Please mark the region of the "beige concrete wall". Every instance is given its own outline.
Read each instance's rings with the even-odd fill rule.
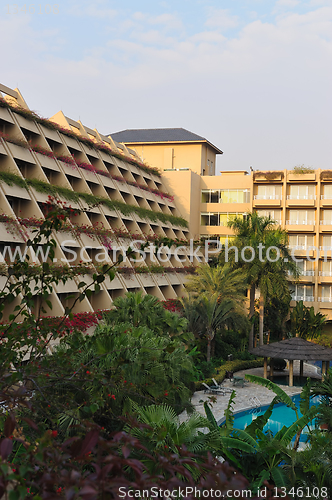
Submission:
[[[163,175],[163,180],[168,189],[175,197],[177,206],[182,215],[189,223],[190,231],[194,238],[198,238],[200,233],[200,213],[199,209],[200,205],[201,189],[201,177],[192,171],[166,171]]]
[[[128,147],[135,150],[138,156],[143,160],[154,166],[156,166],[162,170],[167,169],[189,169],[199,175],[209,175],[208,164],[209,159],[209,166],[213,161],[214,169],[216,164],[216,155],[214,149],[206,143],[160,143],[139,145],[131,143],[126,143]]]

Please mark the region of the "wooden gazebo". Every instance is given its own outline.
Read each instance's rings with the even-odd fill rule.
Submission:
[[[289,360],[289,387],[293,386],[293,360],[300,360],[300,376],[303,376],[303,361],[322,361],[322,375],[325,375],[329,367],[329,361],[332,360],[332,349],[324,347],[297,337],[293,337],[282,341],[260,346],[253,348],[250,352],[255,355],[264,357],[264,378],[267,378],[267,358],[270,357],[272,359],[277,358],[281,358]]]

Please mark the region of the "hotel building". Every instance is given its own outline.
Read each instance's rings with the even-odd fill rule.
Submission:
[[[299,300],[332,318],[332,171],[317,170],[301,175],[287,170],[270,172],[224,171],[215,176],[216,156],[223,152],[203,137],[183,129],[127,130],[106,135],[66,116],[61,110],[48,121],[30,111],[19,90],[0,85],[0,281],[3,286],[6,281],[8,255],[19,247],[23,254],[27,241],[43,219],[49,195],[81,210],[80,215],[69,221],[64,229],[53,236],[57,243],[55,268],[61,271],[61,266],[68,266],[84,275],[84,282],[92,282],[91,274],[103,263],[99,257],[101,247],[109,248],[108,262],[115,262],[114,248],[129,247],[136,239],[156,246],[165,238],[172,242],[169,252],[161,251],[157,260],[152,250],[143,262],[124,261],[119,267],[114,280],[105,279],[98,292],[76,304],[74,312],[110,309],[113,299],[130,291],[142,290],[163,300],[181,296],[187,275],[199,264],[198,258],[190,256],[189,240],[204,237],[218,237],[222,243],[233,235],[226,222],[234,216],[255,210],[262,215],[269,215],[288,231],[290,246],[296,257],[303,260],[300,264],[302,274],[297,283],[289,279],[293,298],[292,307]],[[78,284],[83,278],[74,274],[71,279],[55,286],[49,298],[52,304],[50,315],[62,315],[66,306],[70,306],[73,299],[68,299],[68,294],[78,294]],[[90,269],[82,272],[80,260]],[[36,266],[41,260],[34,257]]]
[[[114,281],[107,278],[100,286],[100,291],[76,304],[74,312],[109,309],[114,298],[122,296],[128,291],[142,290],[163,300],[175,298],[183,293],[183,286],[188,272],[192,272],[198,262],[197,257],[190,258],[188,243],[191,237],[188,224],[172,195],[168,193],[164,178],[157,169],[144,164],[132,149],[66,116],[60,111],[49,120],[44,119],[30,111],[19,90],[0,85],[0,280],[2,289],[6,282],[8,265],[18,249],[24,254],[27,240],[32,238],[44,218],[45,208],[50,196],[80,210],[80,214],[68,221],[65,228],[53,235],[57,244],[55,260],[52,264],[58,273],[62,272],[63,266],[71,268],[73,275],[67,282],[55,285],[49,299],[52,305],[49,315],[62,316],[66,306],[71,306],[74,299],[68,299],[68,294],[79,295],[78,284],[83,280],[88,284],[92,282],[92,275],[104,262],[102,249],[107,249],[107,262],[112,264],[120,253],[114,253],[115,249],[126,248],[138,240],[156,246],[164,237],[175,242],[181,241],[181,248],[172,244],[169,252],[161,251],[157,260],[153,246],[147,253],[144,261],[134,262],[128,259],[119,265]],[[41,265],[41,259],[28,253],[36,266]],[[13,307],[23,298],[19,296]],[[139,260],[141,256],[136,253],[135,257]],[[83,268],[81,260],[88,269]]]
[[[155,165],[164,170],[163,177],[168,190],[173,193],[183,216],[190,222],[190,230],[197,237],[218,237],[223,244],[234,234],[227,226],[227,222],[231,217],[244,215],[247,211],[255,211],[262,215],[269,216],[278,222],[289,234],[289,246],[295,258],[302,260],[298,264],[302,272],[298,281],[294,282],[290,275],[290,288],[293,299],[290,306],[295,306],[296,301],[303,300],[306,306],[313,307],[332,320],[332,170],[315,170],[310,173],[301,174],[286,170],[280,171],[221,171],[220,175],[214,175],[216,155],[222,153],[205,139],[188,132],[181,134],[182,129],[161,129],[158,135],[155,130],[134,131],[124,131],[112,134],[112,138],[118,139],[135,150],[145,161],[154,161]],[[196,163],[191,160],[194,150],[198,151]],[[173,162],[165,162],[165,158],[173,158]],[[188,153],[180,155],[185,148]]]

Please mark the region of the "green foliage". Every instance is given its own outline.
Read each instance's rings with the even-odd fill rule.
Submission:
[[[255,289],[259,288],[260,292],[259,329],[260,344],[263,344],[264,316],[264,307],[266,302],[272,298],[280,300],[284,300],[285,296],[289,297],[288,278],[288,271],[296,278],[299,276],[299,271],[289,252],[288,245],[288,236],[286,231],[276,226],[276,223],[269,217],[263,217],[254,212],[252,213],[247,213],[245,217],[236,217],[229,222],[229,226],[233,229],[236,235],[232,243],[238,250],[239,256],[243,251],[247,261],[240,259],[236,263],[233,256],[233,266],[241,268],[246,277],[248,287],[250,290],[250,315],[252,316],[254,312],[254,303]],[[253,331],[252,329],[249,343],[251,348],[253,344]],[[263,249],[269,249],[269,259],[267,259],[267,253],[263,253]],[[254,250],[254,257],[252,260],[252,251],[250,249]],[[248,250],[244,249],[248,246]]]
[[[225,414],[225,422],[222,429],[228,438],[226,442],[228,446],[225,450],[223,439],[216,443],[216,447],[221,455],[240,470],[251,482],[253,487],[260,488],[265,480],[270,480],[278,487],[290,487],[290,481],[285,464],[291,462],[293,454],[289,447],[293,437],[297,438],[294,445],[295,448],[302,430],[315,416],[318,408],[303,404],[305,414],[299,418],[296,407],[287,394],[278,386],[263,378],[250,375],[246,375],[247,379],[275,391],[276,396],[266,411],[243,430],[235,429],[232,414],[232,396]],[[281,401],[296,412],[296,421],[288,427],[284,426],[273,436],[268,432],[264,434],[263,430],[271,416],[274,405]],[[307,399],[308,389],[302,393],[303,400]],[[239,441],[243,443],[243,447],[239,446]]]
[[[186,285],[189,295],[181,300],[184,315],[188,320],[190,326],[194,334],[200,338],[203,334],[207,341],[207,361],[209,364],[211,357],[211,348],[214,349],[216,332],[220,333],[222,328],[229,328],[241,330],[248,328],[248,324],[245,315],[245,294],[244,296],[245,286],[242,275],[239,270],[233,271],[229,265],[212,267],[207,264],[197,267],[195,274],[190,276]]]
[[[296,175],[310,174],[315,172],[315,170],[311,167],[306,166],[303,164],[301,165],[299,165],[295,166],[291,172],[292,173]]]
[[[112,210],[118,210],[124,215],[136,214],[143,218],[153,221],[159,220],[163,222],[169,222],[175,225],[186,228],[188,227],[188,222],[183,218],[139,207],[131,205],[115,200],[93,195],[88,193],[78,192],[59,186],[53,185],[37,179],[23,179],[17,175],[6,172],[4,173],[0,173],[0,179],[5,182],[9,181],[12,184],[27,188],[27,185],[36,189],[36,191],[54,196],[59,196],[68,201],[77,202],[81,199],[90,205],[96,205],[103,204]]]
[[[169,449],[169,452],[177,454],[179,449],[183,446],[190,451],[203,456],[213,448],[213,444],[219,434],[217,428],[208,433],[203,433],[203,429],[209,427],[210,423],[207,419],[197,413],[192,414],[187,420],[181,423],[174,410],[166,404],[146,406],[142,407],[131,401],[131,414],[137,419],[139,423],[145,424],[146,427],[139,427],[126,424],[125,430],[132,435],[139,439],[140,443],[152,454],[150,460],[145,460],[144,463],[149,471],[155,473],[162,473],[163,465],[156,460],[156,454],[161,450]],[[194,463],[186,466],[192,474],[194,478],[198,476],[193,465],[200,461],[198,456]]]
[[[263,366],[263,358],[255,360],[235,360],[226,362],[222,366],[218,367],[217,372],[214,377],[218,383],[222,383],[225,378],[227,370],[234,373],[238,371],[252,368],[261,367]],[[195,382],[196,390],[204,390],[204,386],[202,386],[202,382],[204,382],[208,385],[213,385],[212,379],[208,378],[207,379]]]
[[[326,322],[326,316],[325,316],[319,312],[316,314],[313,306],[309,308],[304,305],[303,301],[299,301],[293,309],[290,315],[290,319],[287,323],[290,335],[293,337],[297,336],[304,339],[315,339],[320,337],[321,333]]]
[[[28,189],[26,181],[21,177],[11,172],[2,172],[1,170],[0,175],[0,182],[5,182],[8,186],[16,185],[22,188]]]
[[[148,328],[159,335],[169,335],[173,338],[177,337],[186,343],[190,344],[193,340],[193,335],[188,330],[188,323],[186,319],[165,309],[160,301],[156,297],[149,295],[145,295],[141,292],[127,292],[126,296],[117,298],[113,301],[114,308],[105,315],[105,321],[111,325],[118,325],[130,322],[134,327],[143,326]]]
[[[128,399],[134,400],[139,404],[152,404],[166,402],[171,405],[179,412],[189,403],[190,389],[192,377],[192,359],[186,350],[186,346],[177,338],[172,338],[166,333],[156,336],[155,332],[144,326],[134,326],[129,322],[120,324],[100,323],[91,337],[84,336],[64,339],[59,354],[65,349],[66,358],[71,360],[74,371],[78,371],[80,366],[88,366],[90,374],[102,374],[103,381],[101,385],[98,377],[89,379],[81,389],[80,393],[73,393],[72,398],[76,398],[76,406],[80,406],[83,397],[88,404],[94,401],[98,404],[99,410],[95,417],[100,425],[108,427],[115,425],[114,420],[125,411]]]

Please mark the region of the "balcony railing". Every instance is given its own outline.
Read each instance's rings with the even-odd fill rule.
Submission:
[[[332,220],[321,220],[320,223],[320,225],[332,225]]]
[[[254,199],[257,200],[281,200],[282,198],[282,196],[280,195],[264,195],[256,194],[258,195],[254,195]]]
[[[301,301],[310,302],[314,302],[314,296],[306,295],[308,296],[300,295],[294,295],[293,297],[292,295],[292,300],[295,301]]]
[[[315,225],[315,221],[313,220],[286,220],[286,225]]]
[[[332,200],[332,195],[327,194],[325,195],[324,193],[322,196],[321,194],[321,199],[324,200]]]
[[[322,245],[324,246],[320,246],[319,249],[320,250],[325,251],[332,250],[332,245]]]
[[[316,200],[316,195],[287,195],[287,200]]]
[[[332,276],[332,271],[319,271],[319,276],[326,277]]]
[[[315,246],[309,245],[288,245],[290,249],[297,250],[315,250],[316,248]]]
[[[311,270],[307,270],[305,271],[301,271],[300,277],[303,276],[313,276],[315,275],[315,271]],[[291,276],[293,275],[292,271],[288,271],[288,275]]]
[[[332,302],[332,297],[318,297],[318,301],[321,302]]]

